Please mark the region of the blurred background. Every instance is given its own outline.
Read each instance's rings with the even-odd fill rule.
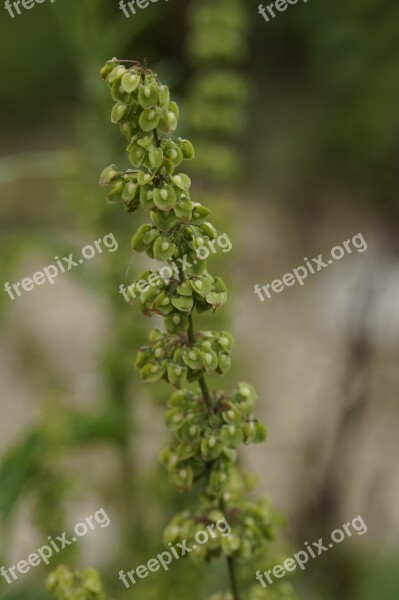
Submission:
[[[0,597],[9,600],[38,600],[46,597],[45,575],[59,562],[99,568],[111,598],[203,598],[226,583],[224,564],[201,570],[185,561],[126,590],[118,579],[119,569],[130,570],[162,551],[162,532],[172,515],[196,499],[173,491],[157,458],[169,438],[162,417],[170,390],[166,384],[143,385],[133,367],[135,353],[152,324],[118,294],[119,284],[130,283],[143,268],[143,258],[131,255],[130,240],[138,219],[107,203],[97,183],[100,171],[112,162],[128,166],[123,139],[110,121],[111,100],[98,70],[111,57],[147,60],[181,106],[180,134],[193,140],[198,155],[190,169],[193,195],[210,207],[218,231],[228,233],[234,250],[216,255],[211,268],[228,279],[231,301],[209,322],[232,331],[236,339],[232,369],[225,381],[214,379],[212,386],[228,387],[249,380],[259,392],[258,415],[268,424],[268,442],[242,453],[244,468],[258,476],[258,491],[270,493],[274,506],[285,515],[285,524],[268,556],[260,557],[258,567],[263,571],[361,514],[368,526],[367,535],[352,537],[289,578],[297,597],[309,600],[395,600],[399,586],[399,473],[398,464],[399,324],[399,133],[398,86],[399,74],[398,3],[391,0],[356,0],[297,3],[268,23],[258,14],[257,3],[240,0],[159,0],[126,19],[115,0],[58,0],[41,4],[13,19],[0,8],[0,60],[3,82],[0,104],[1,283],[15,283],[54,262],[54,256],[80,255],[82,247],[112,231],[120,245],[116,253],[102,253],[73,270],[12,300],[3,289],[0,298],[1,339],[0,344],[0,564],[9,567],[98,509],[104,506],[113,526],[92,532],[53,558],[50,567],[33,569],[10,586],[1,578]],[[361,232],[368,251],[351,255],[262,304],[254,293],[254,284],[268,284],[304,262],[304,257],[315,257]],[[295,597],[285,584],[264,596],[271,599]]]

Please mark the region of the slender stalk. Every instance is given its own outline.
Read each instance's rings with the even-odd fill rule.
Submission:
[[[234,558],[230,556],[226,556],[230,581],[230,585],[234,600],[240,600],[240,595],[238,587],[236,571],[236,564]],[[199,382],[204,399],[208,407],[212,409],[212,402],[210,394],[204,375],[200,375]],[[191,345],[195,342],[192,314],[188,316],[189,321],[188,338]],[[226,516],[226,507],[222,496],[219,502],[220,509]]]

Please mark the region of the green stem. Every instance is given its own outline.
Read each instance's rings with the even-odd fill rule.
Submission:
[[[236,571],[236,564],[234,558],[230,556],[226,556],[230,581],[230,585],[234,600],[240,600],[240,595],[238,587]],[[199,384],[205,401],[208,407],[212,409],[212,402],[210,394],[204,375],[199,378]],[[188,338],[191,345],[195,342],[192,314],[188,316],[189,321]],[[219,504],[220,508],[224,515],[226,515],[226,509],[223,497],[221,497]]]

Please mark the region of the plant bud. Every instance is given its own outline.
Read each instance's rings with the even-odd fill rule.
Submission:
[[[120,121],[126,113],[127,107],[124,103],[118,103],[114,105],[114,106],[111,113],[111,122],[116,123]]]
[[[122,65],[116,65],[110,72],[107,77],[107,81],[111,84],[121,79],[123,75],[126,71],[126,67]]]
[[[192,160],[195,156],[195,152],[193,144],[190,141],[186,140],[181,140],[180,144],[180,148],[183,154],[184,159]]]

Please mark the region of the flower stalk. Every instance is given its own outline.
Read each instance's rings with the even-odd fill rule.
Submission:
[[[188,555],[196,563],[203,563],[219,556],[226,556],[231,592],[212,595],[212,600],[241,599],[236,568],[237,560],[248,561],[259,555],[273,536],[273,514],[266,498],[248,499],[249,486],[237,463],[237,450],[241,444],[261,443],[265,438],[266,430],[262,423],[252,415],[257,393],[250,384],[240,382],[232,392],[209,391],[205,375],[224,374],[230,369],[233,338],[228,331],[194,331],[193,314],[217,309],[227,302],[227,288],[222,278],[210,274],[203,250],[217,238],[217,231],[208,218],[210,209],[191,199],[190,190],[191,182],[186,173],[175,171],[183,162],[194,158],[194,148],[190,141],[173,135],[178,125],[179,107],[170,98],[169,90],[150,69],[134,61],[123,64],[115,58],[105,64],[101,71],[115,103],[111,113],[111,118],[128,142],[127,150],[132,169],[120,170],[114,163],[105,168],[100,177],[100,186],[109,187],[108,201],[122,205],[129,215],[141,209],[148,215],[148,222],[139,226],[132,238],[133,249],[165,264],[168,275],[162,278],[154,269],[141,273],[134,285],[141,295],[132,297],[146,316],[159,315],[163,316],[165,329],[152,329],[147,345],[139,349],[135,363],[144,382],[154,382],[163,379],[176,389],[169,401],[165,419],[174,436],[173,443],[162,452],[161,460],[168,472],[171,483],[180,491],[187,491],[195,485],[199,492],[198,507],[194,512],[185,511],[173,517],[164,534],[165,543],[178,543],[185,540],[196,548]],[[223,518],[229,523],[230,531],[228,536],[217,535],[206,544],[195,544],[197,534],[204,526]],[[186,256],[190,267],[179,273],[175,264]]]

